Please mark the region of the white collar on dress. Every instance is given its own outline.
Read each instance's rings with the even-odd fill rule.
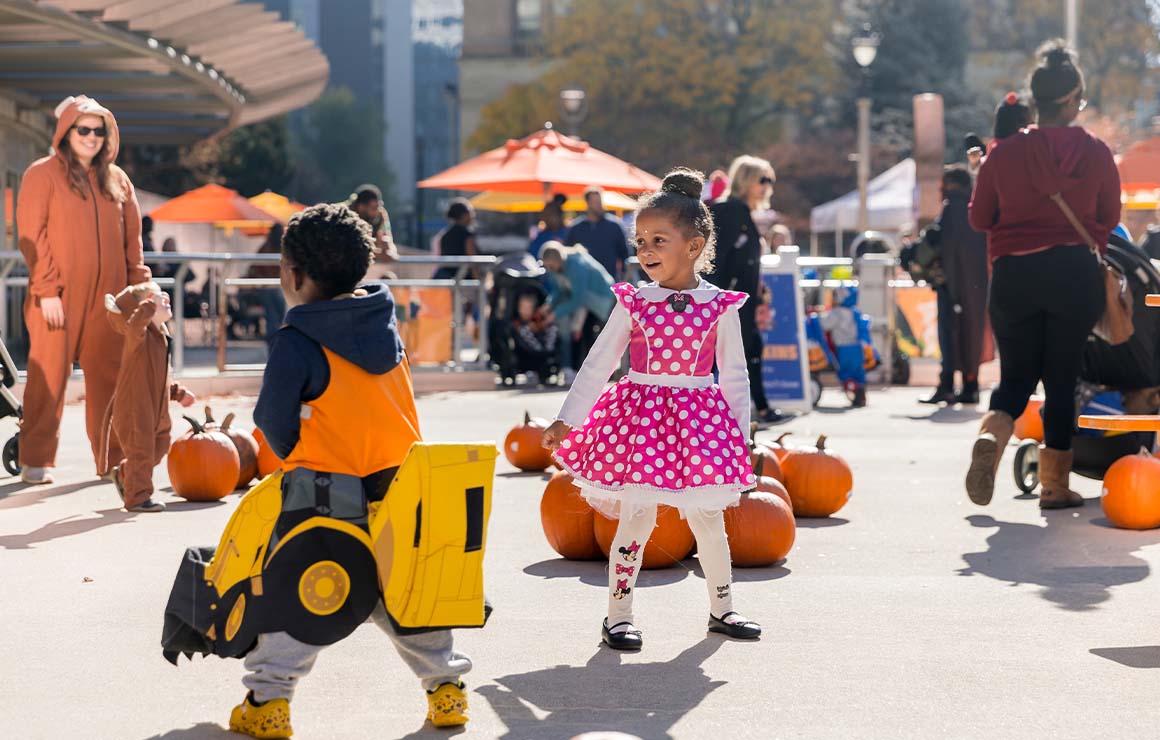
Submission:
[[[690,296],[695,303],[702,304],[710,301],[721,291],[718,287],[701,279],[697,287],[686,291],[676,291],[662,287],[654,282],[638,289],[639,294],[650,302],[662,302],[675,293],[681,292]]]

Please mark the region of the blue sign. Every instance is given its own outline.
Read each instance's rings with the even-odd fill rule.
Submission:
[[[764,390],[771,407],[789,410],[809,411],[812,407],[804,331],[804,312],[798,283],[796,266],[788,266],[786,271],[763,271],[761,298],[757,306],[756,321],[763,342],[762,379]]]

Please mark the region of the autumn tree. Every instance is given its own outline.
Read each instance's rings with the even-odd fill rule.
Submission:
[[[835,82],[835,68],[826,48],[839,2],[830,0],[574,0],[569,16],[553,28],[547,54],[556,61],[536,82],[512,87],[504,98],[484,107],[481,124],[467,144],[480,151],[539,128],[547,120],[558,120],[558,90],[577,83],[587,91],[589,113],[583,124],[584,139],[658,173],[673,164],[688,163],[708,168],[756,146],[778,140],[785,114],[809,114],[818,109]]]

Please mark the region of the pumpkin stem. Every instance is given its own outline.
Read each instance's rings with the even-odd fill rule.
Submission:
[[[757,459],[757,464],[754,471],[755,477],[761,478],[763,470],[765,464],[765,460],[763,455],[759,455]]]
[[[529,425],[531,421],[530,414],[528,411],[525,411],[524,422],[523,422],[525,426]]]
[[[212,413],[211,407],[209,405],[205,405],[205,425],[209,425],[215,423]]]
[[[229,430],[230,426],[235,419],[237,415],[233,412],[229,412],[221,424],[220,428],[222,432],[226,432]]]
[[[792,434],[792,432],[785,432],[779,436],[775,439],[775,443],[784,446],[785,445],[784,440]]]
[[[190,424],[195,435],[202,434],[204,431],[204,426],[194,418],[189,416],[183,415],[183,419]]]
[[[825,451],[825,443],[827,438],[824,434],[819,436],[816,444],[818,451]]]

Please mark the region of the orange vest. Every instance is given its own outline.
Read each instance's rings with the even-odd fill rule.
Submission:
[[[372,374],[323,347],[330,369],[329,385],[320,397],[301,406],[299,441],[282,465],[284,472],[300,467],[319,472],[337,473],[363,477],[402,464],[412,444],[421,440],[410,371],[406,358],[394,369],[383,375]]]

